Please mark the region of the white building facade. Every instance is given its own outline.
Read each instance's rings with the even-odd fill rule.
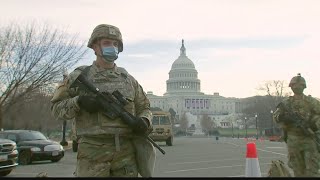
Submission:
[[[240,113],[240,100],[237,98],[227,98],[219,95],[219,93],[213,93],[212,95],[201,93],[201,82],[198,78],[198,72],[195,67],[194,63],[187,57],[186,53],[186,49],[184,45],[184,40],[182,40],[182,45],[180,49],[180,55],[173,63],[169,72],[169,78],[166,82],[166,93],[162,96],[153,95],[152,91],[148,91],[147,94],[151,104],[151,107],[158,107],[168,112],[171,107],[176,112],[178,117],[185,112],[189,112],[194,115],[199,116],[206,114],[213,118],[219,119],[223,116]],[[222,122],[217,123],[221,126],[228,124],[230,127],[230,123]]]

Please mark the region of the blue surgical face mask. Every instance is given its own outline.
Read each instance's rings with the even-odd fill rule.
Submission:
[[[118,57],[118,48],[113,46],[109,46],[111,47],[103,47],[101,48],[102,52],[102,55],[105,60],[109,62],[111,62],[115,61]]]

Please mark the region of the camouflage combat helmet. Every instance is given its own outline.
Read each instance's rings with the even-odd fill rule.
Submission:
[[[119,42],[118,51],[121,52],[123,51],[123,45],[122,36],[120,31],[119,28],[116,27],[112,25],[105,24],[101,24],[97,26],[96,26],[93,31],[89,40],[87,47],[92,48],[95,41],[99,39],[100,38],[107,38],[116,40]]]
[[[306,88],[306,82],[304,78],[300,76],[302,75],[299,73],[298,72],[297,76],[293,77],[290,82],[289,85],[289,87],[292,87],[293,84],[300,83],[304,85],[304,88]]]

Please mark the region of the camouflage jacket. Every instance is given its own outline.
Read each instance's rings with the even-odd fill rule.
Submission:
[[[297,99],[293,96],[291,96],[287,99],[283,101],[284,105],[287,107],[291,107],[290,109],[301,116],[307,122],[303,122],[305,123],[314,131],[320,130],[320,102],[316,99],[310,96],[303,95],[302,99]],[[280,107],[277,107],[277,108],[273,115],[274,121],[280,125],[285,131],[298,135],[302,135],[303,134],[302,130],[296,127],[294,123],[289,122],[282,118],[280,115],[284,114],[284,109]]]
[[[127,125],[119,118],[112,120],[108,118],[100,112],[96,113],[89,113],[83,110],[81,110],[77,102],[79,95],[86,94],[91,94],[78,87],[71,86],[81,72],[82,73],[87,66],[81,66],[76,69],[67,77],[62,85],[58,86],[51,101],[52,105],[51,109],[53,116],[59,119],[65,119],[70,120],[74,118],[76,122],[77,135],[91,135],[123,133],[129,133],[130,131]],[[140,84],[123,68],[115,66],[113,69],[103,69],[98,67],[94,62],[86,74],[87,79],[102,92],[108,91],[110,93],[118,89],[129,102],[124,108],[132,114],[138,117],[144,117],[148,119],[151,126],[151,122],[152,114],[150,110],[150,103]]]

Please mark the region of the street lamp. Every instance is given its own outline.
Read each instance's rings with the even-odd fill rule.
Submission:
[[[270,111],[271,115],[271,120],[272,130],[271,134],[273,137],[274,133],[274,129],[273,116],[273,110]]]
[[[238,126],[238,134],[237,138],[239,139],[240,128],[239,124],[237,124]]]
[[[233,121],[232,124],[232,138],[234,138],[234,136],[233,125]]]
[[[245,117],[245,138],[247,138],[247,117]]]
[[[258,139],[258,120],[257,119],[258,115],[256,114],[255,113],[256,125],[256,139]]]

